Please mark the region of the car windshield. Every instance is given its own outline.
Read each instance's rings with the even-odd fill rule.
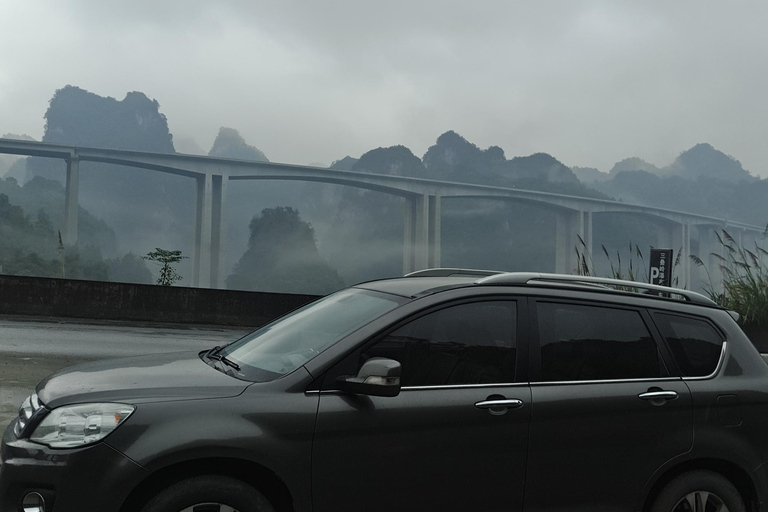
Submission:
[[[301,308],[247,335],[222,351],[222,355],[243,367],[242,373],[251,380],[269,381],[292,372],[326,349],[354,331],[395,308],[402,302],[400,298],[360,289],[347,289],[326,297]]]

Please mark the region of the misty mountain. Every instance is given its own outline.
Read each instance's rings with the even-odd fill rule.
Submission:
[[[246,228],[255,210],[282,206],[300,208],[318,232],[320,252],[351,282],[401,273],[402,266],[404,199],[371,191],[342,186],[295,182],[253,180],[228,186],[228,262],[233,265],[238,254],[246,252],[249,234]],[[192,252],[195,187],[193,181],[143,170],[83,162],[81,166],[81,204],[113,227],[123,251],[128,248],[139,254],[158,246]],[[502,149],[497,147],[482,150],[455,132],[449,131],[440,136],[421,160],[404,146],[372,149],[357,159],[348,156],[332,164],[332,168],[392,175],[409,176],[591,195],[600,194],[583,186],[569,169],[550,155],[539,154],[507,160]],[[157,102],[140,93],[129,93],[123,101],[102,97],[75,87],[68,86],[56,92],[46,115],[45,141],[92,146],[173,152],[173,140]],[[210,152],[210,156],[268,162],[266,155],[231,128],[221,128]],[[506,204],[478,208],[476,204],[444,201],[445,215],[473,216],[479,210],[486,212],[474,221],[464,219],[460,233],[479,232],[477,223],[487,223],[487,213],[498,207],[515,210]],[[47,174],[63,181],[64,162],[30,159],[30,175]],[[534,227],[535,221],[516,209],[510,218]],[[104,249],[110,257],[118,256],[121,248]],[[185,142],[184,146],[199,152],[199,148]]]
[[[494,147],[482,150],[454,131],[448,131],[440,136],[420,160],[408,148],[401,146],[374,149],[364,154],[352,167],[352,171],[427,178],[449,181],[521,188],[599,197],[606,196],[583,185],[569,168],[550,155],[542,153],[507,160],[502,148]],[[442,263],[447,265],[518,270],[532,270],[555,267],[553,253],[556,216],[547,210],[513,202],[444,198],[442,202],[443,236]],[[350,282],[400,274],[402,266],[405,203],[403,199],[364,189],[344,188],[333,229],[322,233],[322,247],[328,247],[329,261]],[[552,233],[549,238],[541,233]]]
[[[272,180],[250,180],[229,183],[227,194],[227,218],[226,267],[234,268],[242,254],[248,250],[249,224],[252,220],[255,212],[270,208],[285,207],[301,208],[305,211],[314,209],[302,200],[308,185],[317,186],[300,182]],[[255,146],[248,143],[235,128],[221,127],[208,154],[213,157],[260,162],[268,162],[266,155]]]
[[[103,260],[101,247],[109,246],[110,239],[114,244],[114,233],[84,210],[80,210],[80,241],[76,247],[60,247],[58,230],[51,218],[51,203],[57,204],[59,199],[64,200],[61,185],[56,182],[37,177],[20,188],[14,178],[0,180],[0,241],[0,272],[11,275],[54,277],[66,277],[78,279],[113,280],[143,283],[151,282],[151,275],[141,259],[129,253],[117,260]],[[18,200],[29,205],[38,205],[43,198],[53,200],[44,202],[46,207],[37,209],[34,217],[27,214],[22,207],[14,203]],[[12,202],[6,192],[15,197]]]
[[[74,86],[68,85],[56,91],[45,114],[46,124],[43,142],[114,149],[124,149],[166,153],[174,153],[173,138],[169,131],[166,117],[159,112],[159,102],[150,99],[143,93],[135,91],[127,93],[124,99],[119,101],[111,97],[103,97]]]
[[[596,187],[622,201],[694,213],[764,226],[768,218],[768,180],[742,180],[735,183],[709,177],[701,177],[693,179],[675,175],[669,176],[660,176],[644,171],[625,171],[617,173],[611,180],[600,183],[592,183]]]
[[[207,154],[205,150],[191,137],[186,137],[178,138],[174,137],[174,144],[175,148],[178,153],[185,154],[198,155],[203,156]]]
[[[313,238],[316,228],[323,241],[316,244],[327,246],[338,242],[324,235],[334,230],[334,222],[343,191],[348,187],[319,183],[308,183],[289,180],[250,180],[229,183],[227,195],[227,235],[225,259],[227,268],[235,269],[227,282],[229,287],[249,288],[255,281],[241,275],[255,253],[249,241],[254,234],[249,227],[253,221],[255,211],[265,211],[301,210],[305,219],[311,223]],[[260,162],[268,162],[266,155],[255,146],[248,143],[236,129],[221,127],[208,156]],[[344,167],[353,165],[357,160],[350,157],[346,157],[340,161],[332,164]],[[274,284],[279,287],[272,289],[287,291]],[[284,212],[286,217],[291,215]],[[338,243],[345,243],[344,239]]]
[[[505,178],[519,188],[526,188],[526,184],[536,189],[546,188],[552,191],[565,189],[575,192],[580,191],[585,197],[596,193],[584,187],[573,172],[566,166],[550,155],[545,153],[537,153],[529,156],[515,157],[503,164],[507,172]]]
[[[142,254],[158,246],[192,252],[193,226],[188,221],[195,213],[195,183],[182,177],[137,168],[89,162],[80,162],[79,205],[108,224],[117,235],[119,246],[101,248],[106,257],[117,257],[126,249]],[[166,117],[161,113],[159,103],[140,92],[129,92],[122,101],[109,97],[103,97],[74,86],[69,85],[56,91],[45,115],[46,122],[43,142],[80,146],[168,153],[174,153],[173,138],[169,131]],[[27,179],[37,176],[64,183],[66,164],[62,160],[29,157],[26,161]]]
[[[325,213],[334,215],[331,221],[322,232],[323,241],[321,245],[331,266],[338,269],[346,281],[353,283],[375,278],[402,274],[403,229],[405,212],[403,199],[376,191],[358,188],[325,186],[323,190],[327,194],[335,191],[337,203],[335,208],[327,207]],[[351,170],[357,172],[402,176],[425,177],[426,170],[420,159],[404,146],[395,146],[386,148],[378,148],[368,151],[355,161],[348,157],[341,162],[353,163]]]
[[[768,219],[768,180],[754,180],[738,161],[702,143],[681,154],[673,163],[661,169],[636,157],[619,161],[608,174],[592,168],[569,168],[547,152],[508,158],[501,147],[482,149],[454,131],[446,131],[420,158],[404,145],[373,149],[356,158],[347,156],[330,164],[332,169],[508,187],[598,198],[614,198],[629,202],[695,212],[759,224]],[[230,267],[253,260],[252,248],[254,212],[283,208],[302,212],[303,220],[274,225],[310,225],[313,251],[349,283],[399,274],[402,269],[403,232],[405,200],[370,190],[320,183],[252,180],[229,182],[227,196],[227,248]],[[139,169],[82,162],[81,167],[81,244],[93,244],[106,256],[130,268],[136,257],[118,256],[128,250],[139,255],[158,246],[191,254],[194,235],[195,189],[194,181]],[[524,270],[552,270],[556,213],[529,203],[444,198],[442,202],[442,265]],[[55,93],[47,113],[44,141],[71,144],[172,152],[175,144],[157,102],[136,91],[119,101],[69,86]],[[43,209],[55,226],[63,210],[63,162],[37,158],[17,162],[12,169],[16,173],[26,162],[30,177],[48,175],[59,182],[35,178],[22,186],[16,181],[0,181],[0,190],[28,213]],[[595,238],[606,241],[609,249],[634,242],[651,245],[650,227],[641,221],[595,216]],[[265,153],[233,128],[221,128],[208,154],[212,156],[268,163]],[[200,147],[190,139],[178,144],[180,151],[201,153]],[[18,190],[30,186],[27,196]]]
[[[609,173],[600,173],[595,169],[584,171],[578,168],[573,169],[583,182],[607,195],[626,202],[662,208],[689,212],[763,226],[768,219],[768,180],[755,178],[735,159],[717,150],[708,144],[698,144],[683,153],[671,164],[660,168],[637,157],[627,158],[615,164]],[[618,253],[626,261],[633,257],[633,251],[628,250],[628,243],[632,242],[643,248],[657,244],[656,229],[652,220],[638,217],[614,215],[595,215],[593,226],[595,239],[607,247],[614,262],[618,261]],[[607,272],[608,258],[598,252],[594,256],[594,265],[602,274]],[[696,254],[698,250],[698,243],[694,238],[691,251]]]
[[[64,187],[57,181],[36,177],[22,185],[14,178],[9,177],[4,180],[0,179],[0,192],[9,198],[10,203],[18,206],[25,212],[33,212],[37,215],[41,213],[50,220],[54,233],[62,228],[59,220],[63,218],[64,210]],[[93,215],[81,206],[78,213],[79,235],[79,243],[83,245],[91,245],[99,248],[102,252],[110,254],[117,252],[117,240],[115,232],[104,222]],[[59,239],[55,237],[47,242],[52,247],[57,245]]]
[[[616,163],[609,172],[609,176],[614,176],[619,173],[625,171],[643,171],[654,174],[663,174],[662,170],[655,166],[637,157],[630,157]]]
[[[15,140],[30,141],[37,141],[33,137],[26,134],[5,133],[7,134],[2,135],[2,138]],[[8,155],[3,155],[6,156],[10,156]]]
[[[248,145],[244,139],[237,130],[225,127],[221,127],[211,149],[207,156],[235,159],[241,160],[267,162],[269,161],[264,153],[254,146]]]
[[[738,160],[714,148],[709,144],[701,143],[680,154],[674,162],[663,170],[668,174],[690,179],[707,178],[735,183],[742,181],[753,181],[757,179],[744,169]]]
[[[610,178],[610,174],[601,171],[596,168],[572,166],[571,169],[576,176],[582,183],[587,184],[596,181],[600,182],[608,180]]]
[[[495,184],[499,181],[498,177],[506,160],[503,149],[495,146],[482,150],[454,131],[448,131],[438,137],[435,144],[428,149],[423,158],[424,165],[432,178],[449,181],[466,182],[485,184]]]
[[[448,131],[439,137],[434,145],[429,148],[423,158],[429,178],[458,182],[534,190],[590,197],[606,198],[603,194],[584,185],[570,168],[546,153],[539,153],[507,160],[503,149],[495,146],[482,150],[454,131]]]
[[[357,162],[359,160],[350,156],[346,156],[339,160],[334,161],[329,167],[330,169],[339,170],[351,170]]]
[[[755,178],[741,166],[739,161],[717,150],[710,145],[701,143],[684,152],[669,165],[660,169],[637,158],[626,159],[613,166],[611,179],[590,184],[595,188],[622,201],[701,214],[759,225],[764,225],[768,219],[768,180]]]
[[[26,159],[22,156],[7,154],[0,154],[0,178],[7,177],[11,177],[23,181],[26,176]],[[1,136],[2,138],[18,140],[35,141],[34,137],[24,134],[20,135],[12,133],[7,133]]]
[[[352,170],[358,172],[400,176],[421,177],[425,177],[426,171],[425,167],[420,159],[413,154],[409,149],[401,145],[391,147],[374,149],[367,152],[353,165]]]
[[[733,183],[737,183],[743,180],[753,182],[758,180],[744,169],[739,161],[706,143],[700,143],[680,154],[670,165],[660,168],[637,157],[631,157],[617,162],[607,174],[591,168],[572,168],[582,182],[586,184],[596,181],[603,182],[623,172],[630,171],[641,171],[663,177],[678,177],[690,180],[706,178]]]
[[[276,207],[262,210],[261,214],[253,217],[249,226],[250,233],[248,248],[236,264],[232,273],[226,280],[227,288],[290,293],[302,293],[323,295],[344,287],[344,283],[336,272],[321,258],[316,245],[314,230],[310,224],[302,220],[297,210],[289,207]]]

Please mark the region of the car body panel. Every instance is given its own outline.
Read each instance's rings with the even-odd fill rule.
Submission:
[[[274,382],[251,385],[242,395],[235,397],[139,405],[131,420],[107,438],[106,442],[153,474],[168,467],[212,459],[242,460],[266,468],[291,489],[296,510],[310,510],[311,468],[311,449],[318,403],[318,395],[305,394],[303,390],[312,380],[307,371],[302,368]]]
[[[521,511],[525,479],[529,421],[531,412],[530,391],[527,385],[428,389],[404,389],[399,396],[391,398],[360,396],[326,392],[321,395],[313,453],[313,494],[315,511],[358,511],[362,502],[370,512],[439,510],[447,512],[472,509],[491,511]],[[519,398],[523,403],[522,407],[508,410],[497,416],[473,406],[479,401],[503,398]],[[486,488],[488,492],[466,492]]]
[[[67,511],[97,510],[101,512],[118,512],[124,501],[136,485],[148,476],[148,472],[125,455],[103,443],[78,449],[56,450],[22,439],[16,439],[13,433],[14,420],[5,431],[2,447],[2,465],[0,469],[0,511],[16,512],[21,496],[32,490],[40,492],[49,504],[53,502],[56,512]],[[107,492],[97,492],[102,488]]]
[[[197,352],[176,353],[140,356],[91,362],[78,365],[65,369],[43,380],[36,388],[41,401],[50,409],[69,404],[107,401],[114,402],[140,403],[150,401],[166,401],[237,396],[252,383],[235,379],[216,370],[203,362]]]
[[[473,278],[405,278],[359,285],[367,290],[398,295],[401,305],[333,344],[294,372],[269,382],[255,383],[239,380],[210,366],[196,353],[156,355],[79,365],[46,379],[36,389],[47,408],[86,402],[122,402],[136,405],[135,413],[102,442],[73,450],[53,450],[13,436],[12,425],[4,434],[0,483],[0,509],[17,506],[22,494],[33,488],[55,493],[58,512],[83,510],[82,496],[106,504],[98,510],[117,511],[125,498],[159,474],[188,466],[205,467],[206,461],[243,462],[267,471],[286,487],[295,511],[358,510],[362,502],[369,510],[502,510],[550,512],[576,508],[595,510],[642,510],[665,482],[681,468],[729,466],[743,472],[755,504],[765,503],[768,490],[768,443],[763,441],[768,427],[768,367],[728,313],[718,308],[657,297],[595,289],[473,284]],[[405,387],[393,398],[340,393],[335,378],[354,372],[356,356],[379,336],[426,312],[461,303],[501,299],[517,301],[517,369],[512,383],[500,384]],[[598,306],[629,307],[643,313],[667,371],[660,378],[568,383],[542,383],[535,317],[536,300],[578,301]],[[716,376],[684,379],[652,320],[654,310],[699,315],[715,323],[727,342]],[[480,401],[499,397],[520,399],[522,406],[497,415],[474,406]],[[677,392],[677,398],[660,406],[639,399],[637,395],[656,388]],[[92,498],[91,480],[99,482],[98,498]]]
[[[532,384],[533,414],[531,420],[530,452],[526,490],[526,511],[570,511],[576,502],[585,510],[617,511],[631,510],[649,475],[672,458],[689,451],[693,445],[693,427],[690,392],[679,378],[625,382],[601,382],[562,384]],[[678,392],[678,397],[659,406],[638,398],[640,394],[655,388]]]

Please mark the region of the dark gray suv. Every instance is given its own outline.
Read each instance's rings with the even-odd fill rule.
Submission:
[[[79,365],[42,381],[4,433],[0,474],[0,512],[107,512],[428,511],[564,511],[737,512],[764,510],[768,487],[768,367],[729,313],[693,292],[612,280],[575,276],[438,269],[418,272],[404,278],[365,283],[329,296],[285,316],[226,347],[203,352],[156,355]]]

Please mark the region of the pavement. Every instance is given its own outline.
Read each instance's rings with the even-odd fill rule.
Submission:
[[[201,350],[233,341],[248,333],[251,329],[239,327],[234,328],[218,326],[193,326],[128,322],[95,321],[31,317],[0,316],[0,434],[15,416],[22,401],[32,392],[39,381],[62,368],[93,360],[191,350]]]

